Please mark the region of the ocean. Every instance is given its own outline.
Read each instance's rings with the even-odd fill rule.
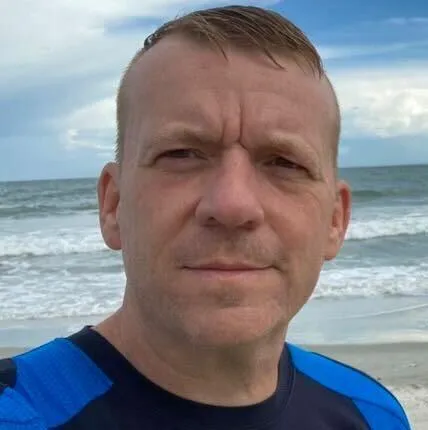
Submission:
[[[350,228],[342,251],[334,261],[325,265],[315,292],[309,303],[290,326],[290,338],[299,343],[337,343],[427,341],[428,334],[428,166],[400,166],[395,167],[357,168],[341,169],[341,176],[349,182],[353,190],[353,213]],[[120,254],[109,250],[103,243],[98,226],[96,187],[96,179],[74,179],[0,183],[0,346],[34,346],[54,336],[67,334],[79,329],[84,324],[97,322],[116,309],[121,303],[125,278]]]

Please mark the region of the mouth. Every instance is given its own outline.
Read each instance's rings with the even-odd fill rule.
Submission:
[[[265,270],[271,267],[267,265],[255,264],[244,262],[206,262],[208,263],[197,264],[183,267],[188,270],[196,271],[217,272],[248,272]]]

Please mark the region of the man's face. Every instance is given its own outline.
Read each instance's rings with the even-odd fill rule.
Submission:
[[[263,54],[229,51],[227,60],[219,53],[172,35],[161,41],[138,61],[128,77],[124,156],[121,175],[104,172],[101,178],[101,211],[109,221],[102,221],[104,236],[108,245],[123,252],[127,283],[128,303],[137,308],[144,320],[178,338],[184,338],[198,344],[218,346],[255,341],[274,332],[283,331],[312,293],[324,261],[334,257],[341,246],[349,217],[349,191],[345,184],[336,181],[332,152],[336,110],[333,97],[326,80],[320,80],[291,61],[282,60],[286,70],[275,68]],[[118,205],[103,189],[117,187]]]

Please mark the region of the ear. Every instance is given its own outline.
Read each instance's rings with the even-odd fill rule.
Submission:
[[[352,200],[350,187],[345,181],[337,181],[336,186],[336,195],[333,213],[332,215],[329,235],[325,255],[325,260],[331,260],[336,257],[343,244],[348,227],[351,215],[351,202]]]
[[[119,167],[117,163],[110,162],[104,167],[99,178],[97,188],[99,211],[99,220],[102,234],[104,241],[108,247],[114,250],[120,250],[121,246],[120,231],[118,221],[118,209],[120,200],[119,185]]]

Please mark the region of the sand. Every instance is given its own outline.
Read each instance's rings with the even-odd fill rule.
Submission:
[[[394,393],[403,405],[412,424],[414,430],[428,430],[428,343],[398,343],[397,344],[343,345],[303,346],[306,348],[326,355],[360,369],[377,379]],[[0,357],[10,357],[24,351],[23,349],[11,348],[0,348]]]

